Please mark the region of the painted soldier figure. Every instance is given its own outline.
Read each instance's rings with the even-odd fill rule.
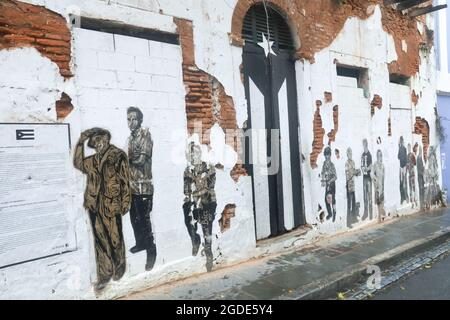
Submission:
[[[201,239],[197,232],[197,225],[200,224],[202,228],[204,239],[204,252],[206,256],[206,267],[208,272],[212,270],[213,263],[212,242],[212,227],[215,217],[217,204],[215,190],[216,174],[214,166],[208,164],[201,160],[201,147],[191,143],[187,154],[189,163],[184,173],[184,190],[185,198],[183,208],[186,226],[192,242],[192,252],[193,256],[197,255],[201,243]]]
[[[372,164],[372,156],[368,148],[368,143],[367,139],[363,139],[363,145],[364,151],[361,157],[361,169],[363,176],[363,184],[364,206],[364,214],[361,220],[365,220],[369,215],[371,221],[373,217],[372,190],[372,180],[371,176]]]
[[[384,192],[385,170],[384,165],[382,161],[382,151],[378,149],[377,154],[377,160],[373,166],[373,169],[371,173],[372,178],[374,186],[375,194],[375,202],[378,208],[378,218],[380,223],[385,219],[384,198]]]
[[[408,176],[409,185],[409,189],[410,195],[409,199],[413,206],[413,209],[416,205],[417,207],[416,190],[416,178],[415,180],[416,174],[415,175],[416,167],[416,159],[415,152],[411,151],[411,144],[408,144],[408,160],[407,169],[409,177]]]
[[[436,147],[432,146],[431,145],[429,153],[429,162],[428,166],[429,170],[430,190],[430,205],[436,205],[443,204],[441,192],[439,184],[439,166],[436,154]]]
[[[140,109],[131,106],[127,111],[127,116],[128,124],[131,134],[128,140],[128,152],[130,172],[131,202],[130,216],[136,243],[130,250],[131,253],[137,253],[145,250],[147,254],[145,269],[148,271],[153,268],[156,258],[157,253],[152,230],[150,215],[153,207],[153,197],[154,189],[152,179],[152,158],[153,142],[149,130],[141,127],[143,120],[143,114]]]
[[[130,207],[129,169],[127,155],[121,150],[110,143],[111,136],[108,131],[100,128],[93,128],[82,133],[76,147],[74,158],[74,166],[88,177],[84,199],[84,206],[89,212],[93,232],[97,270],[97,283],[94,289],[99,290],[104,289],[111,278],[116,281],[122,278],[126,268],[125,247],[122,229],[122,216],[128,212]],[[94,155],[85,158],[84,151],[84,143],[88,139],[88,146],[96,150]]]
[[[426,202],[425,197],[425,166],[423,156],[423,150],[422,146],[419,146],[419,153],[417,157],[416,166],[417,164],[418,180],[419,192],[420,210],[424,210],[426,206],[425,203]]]
[[[404,139],[401,135],[399,145],[398,158],[400,162],[400,184],[401,204],[402,204],[406,201],[408,201],[407,174],[407,168],[408,160],[406,147],[404,145]]]
[[[336,170],[334,165],[331,160],[331,148],[327,147],[324,152],[325,160],[322,169],[321,177],[322,186],[325,187],[325,201],[328,214],[326,218],[328,221],[331,217],[335,223],[336,218],[336,185],[335,181],[337,180]]]
[[[348,147],[347,151],[347,155],[348,159],[345,165],[346,180],[347,202],[347,225],[350,229],[353,223],[357,222],[357,213],[355,191],[355,177],[359,176],[361,175],[361,171],[355,168],[355,163],[352,158],[352,149]]]

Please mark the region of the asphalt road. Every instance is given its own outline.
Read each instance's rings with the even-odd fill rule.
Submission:
[[[370,300],[450,300],[450,255],[440,259],[429,265],[428,268],[422,268],[414,273],[382,290],[374,295]]]

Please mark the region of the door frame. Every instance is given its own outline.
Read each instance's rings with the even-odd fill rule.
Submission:
[[[284,212],[282,158],[282,154],[281,147],[278,152],[279,170],[277,174],[268,177],[269,182],[269,201],[270,219],[270,227],[271,233],[269,238],[280,236],[297,228],[306,225],[303,176],[303,158],[301,150],[301,133],[300,126],[297,84],[297,72],[293,55],[289,54],[287,60],[292,64],[293,72],[287,72],[285,78],[286,84],[289,120],[287,124],[289,131],[290,150],[292,146],[292,137],[295,137],[294,142],[297,147],[293,149],[299,160],[294,163],[298,164],[298,171],[299,179],[298,183],[292,183],[292,176],[291,181],[293,197],[293,206],[294,210],[293,214],[294,224],[292,229],[288,230],[285,229]],[[267,88],[264,96],[266,121],[266,130],[275,129],[280,130],[280,117],[278,95],[275,100],[275,88],[273,84],[272,58],[269,55],[266,59]],[[243,58],[243,69],[245,93],[247,101],[247,107],[248,117],[246,130],[252,129],[252,115],[250,93],[250,76],[245,65],[246,60],[245,55],[258,54],[258,52],[252,48],[260,47],[255,44],[250,43],[245,45],[242,52]],[[247,141],[244,141],[245,148],[245,166],[252,180],[252,188],[253,208],[255,227],[255,233],[257,240],[263,240],[258,238],[257,221],[257,215],[255,203],[255,184],[253,164],[248,161],[252,156],[247,145]],[[268,135],[267,144],[267,152],[272,152],[270,142],[271,140]],[[299,195],[300,199],[296,202],[294,198],[295,193]],[[295,103],[295,117],[293,117],[292,108]],[[276,215],[272,214],[272,207],[276,207]],[[275,193],[270,191],[275,187]],[[293,156],[291,152],[291,165]],[[263,50],[259,53],[264,55]],[[297,215],[296,210],[300,212]]]

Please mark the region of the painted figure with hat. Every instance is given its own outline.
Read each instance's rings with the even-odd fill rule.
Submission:
[[[89,212],[92,227],[97,268],[97,281],[95,290],[103,290],[111,279],[117,281],[122,278],[126,267],[124,240],[122,230],[122,217],[130,210],[130,202],[129,165],[126,153],[110,143],[111,135],[109,131],[99,128],[94,128],[82,132],[79,140],[76,146],[74,158],[74,167],[87,176],[86,188],[84,198],[84,206]],[[94,155],[86,157],[84,147],[86,140],[88,146],[96,151]]]

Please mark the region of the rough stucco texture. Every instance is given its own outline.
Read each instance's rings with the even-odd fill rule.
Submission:
[[[423,151],[423,155],[426,162],[428,158],[428,150],[430,146],[430,128],[428,123],[425,119],[420,117],[416,117],[416,121],[414,127],[414,133],[422,136]]]
[[[67,78],[73,76],[70,70],[71,52],[71,35],[65,19],[61,16],[43,7],[23,3],[18,1],[6,0],[0,0],[0,50],[5,49],[30,46],[34,47],[42,54],[58,65],[60,72],[63,77]]]
[[[357,17],[361,19],[366,19],[374,13],[374,5],[381,5],[383,27],[394,39],[398,59],[389,64],[389,73],[407,76],[412,76],[417,73],[420,63],[419,52],[421,45],[432,46],[432,32],[426,29],[422,36],[417,28],[417,22],[422,18],[412,19],[389,6],[383,6],[383,0],[348,0],[344,1],[328,0],[268,0],[271,4],[285,13],[301,44],[297,51],[298,58],[302,58],[314,62],[314,55],[331,44],[343,28],[346,21],[349,17]],[[244,18],[246,13],[251,6],[262,2],[262,0],[240,0],[235,8],[232,23],[231,41],[238,46],[243,44],[241,33]],[[407,52],[402,50],[402,40],[406,41],[408,48]]]
[[[233,99],[227,95],[223,86],[216,78],[209,74],[198,68],[195,62],[193,31],[192,21],[182,19],[174,18],[181,43],[183,60],[183,79],[186,89],[186,96],[185,96],[188,130],[190,134],[195,133],[199,126],[201,127],[202,143],[206,144],[210,144],[210,138],[209,131],[216,122],[225,132],[230,131],[234,131],[238,129],[236,117],[236,113]],[[231,172],[231,177],[236,181],[243,175],[247,175],[246,171],[241,164],[237,164]],[[233,136],[232,140],[227,137],[227,144],[234,148],[235,151],[239,151],[241,147],[239,138]]]

